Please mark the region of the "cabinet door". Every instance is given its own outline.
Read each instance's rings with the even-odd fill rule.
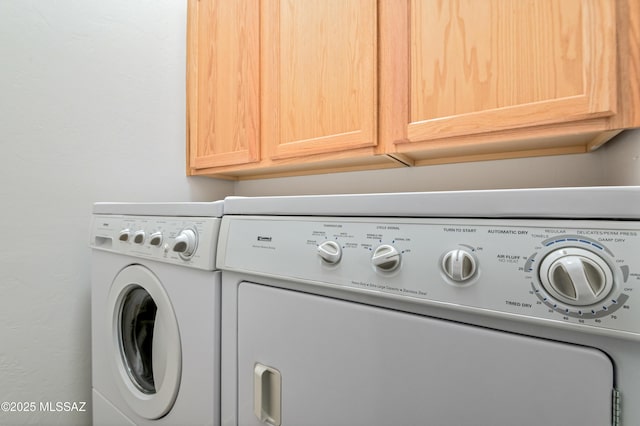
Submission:
[[[582,120],[613,115],[616,107],[616,57],[615,2],[611,0],[454,0],[446,1],[408,0],[401,9],[392,11],[395,21],[381,31],[388,31],[391,27],[407,29],[399,34],[381,34],[395,39],[396,51],[390,52],[382,64],[383,85],[389,82],[398,89],[389,95],[390,102],[402,102],[401,107],[392,107],[395,121],[402,128],[395,134],[396,142],[413,142]]]
[[[262,57],[262,110],[263,138],[269,157],[274,160],[376,146],[377,74],[376,54],[377,44],[377,5],[375,0],[263,0],[261,13],[262,37],[261,53]]]
[[[213,0],[207,1],[189,0],[188,45],[188,131],[189,165],[193,169],[248,163],[258,161],[260,157],[259,74],[259,9],[253,0]]]

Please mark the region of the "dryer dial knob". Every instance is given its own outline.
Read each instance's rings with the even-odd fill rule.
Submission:
[[[188,229],[183,229],[175,239],[173,246],[173,251],[179,253],[183,259],[188,259],[193,256],[197,247],[197,234],[194,229],[186,228]]]
[[[612,270],[604,259],[595,253],[581,248],[569,247],[556,250],[548,254],[543,260],[540,267],[540,280],[544,288],[554,299],[567,304],[577,306],[586,306],[595,304],[605,299],[612,289],[614,284]]]
[[[400,266],[401,260],[401,255],[396,248],[390,245],[381,245],[375,249],[372,257],[371,261],[374,267],[378,270],[384,272],[390,272],[396,270]]]
[[[333,241],[326,241],[318,246],[317,252],[321,259],[328,264],[337,264],[341,261],[342,250],[340,246],[337,242]]]
[[[470,279],[476,273],[477,267],[476,261],[473,255],[465,249],[457,249],[456,250],[452,250],[446,253],[442,259],[442,263],[441,265],[442,269],[449,279],[457,283],[462,283]]]

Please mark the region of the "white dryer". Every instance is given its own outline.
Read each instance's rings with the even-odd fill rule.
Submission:
[[[322,196],[227,198],[220,233],[217,264],[223,272],[222,313],[221,424],[228,426],[388,426],[436,425],[441,426],[640,425],[640,307],[637,301],[640,290],[640,187],[611,187]]]
[[[220,272],[215,270],[216,246],[224,202],[208,203],[95,203],[90,234],[92,281],[92,354],[93,425],[219,425],[220,280]]]

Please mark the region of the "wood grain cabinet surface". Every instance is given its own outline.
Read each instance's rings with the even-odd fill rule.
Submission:
[[[585,152],[595,149],[625,128],[640,126],[640,3],[635,0],[413,0],[404,1],[380,0],[380,137],[386,152],[414,165],[526,156]]]
[[[248,178],[565,153],[585,152],[596,148],[623,129],[640,126],[640,2],[630,0],[189,0],[187,78],[187,173],[234,178]]]
[[[322,171],[403,166],[384,154],[378,145],[377,52],[377,2],[370,0],[190,0],[188,29],[188,173],[236,177],[309,173]]]

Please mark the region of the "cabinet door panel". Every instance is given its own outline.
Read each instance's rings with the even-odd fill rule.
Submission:
[[[263,43],[262,47],[263,85],[262,93],[263,123],[263,138],[269,146],[270,157],[275,159],[346,150],[376,145],[376,1],[370,0],[264,0],[262,15]]]
[[[455,0],[449,1],[411,0],[409,4],[409,119],[407,135],[410,142],[606,116],[615,114],[615,2],[607,0]]]
[[[188,71],[190,100],[188,100],[189,123],[190,164],[194,169],[254,162],[259,160],[259,130],[259,11],[254,2],[249,0],[225,0],[197,1],[189,1],[189,43],[190,67]]]

